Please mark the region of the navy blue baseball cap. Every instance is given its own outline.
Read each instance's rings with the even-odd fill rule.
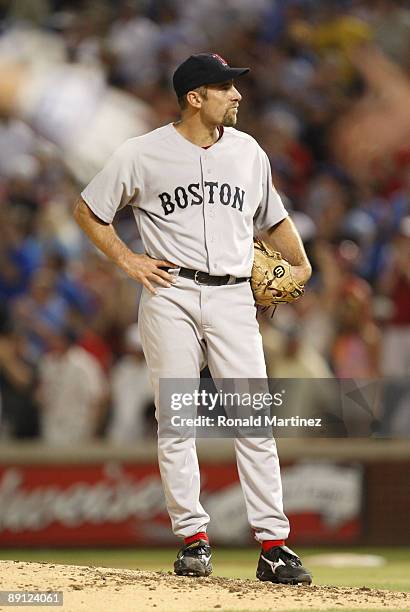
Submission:
[[[173,84],[177,97],[179,98],[188,92],[203,85],[219,83],[239,77],[249,72],[250,68],[236,68],[230,67],[226,61],[222,57],[215,53],[200,53],[189,57],[182,63],[178,67],[175,71],[173,77]]]

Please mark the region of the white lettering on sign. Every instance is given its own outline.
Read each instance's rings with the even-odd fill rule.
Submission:
[[[289,514],[297,514],[305,512],[311,512],[321,515],[327,525],[335,527],[351,519],[357,518],[360,512],[362,485],[362,471],[359,466],[342,466],[329,463],[310,462],[298,464],[285,468],[282,473],[282,477],[285,512]]]
[[[131,518],[145,519],[166,511],[164,498],[160,477],[155,474],[147,476],[138,481],[121,470],[114,470],[112,479],[102,479],[96,483],[77,482],[64,489],[55,484],[37,486],[32,489],[24,489],[24,473],[15,467],[4,471],[0,483],[0,531],[9,530],[15,532],[23,530],[42,530],[52,523],[57,522],[67,527],[73,527],[86,523],[100,524],[106,522],[119,523]]]

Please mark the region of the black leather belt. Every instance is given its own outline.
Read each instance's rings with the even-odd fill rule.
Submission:
[[[235,277],[230,275],[226,275],[222,276],[211,275],[205,272],[190,269],[181,267],[179,273],[180,277],[188,278],[193,280],[199,285],[207,285],[216,286],[236,284],[248,281],[250,280],[249,277]]]

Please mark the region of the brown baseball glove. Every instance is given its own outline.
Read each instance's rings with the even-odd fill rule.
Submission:
[[[286,303],[294,301],[304,294],[304,287],[293,278],[291,265],[279,252],[275,251],[264,241],[258,239],[254,241],[254,260],[251,278],[251,284],[256,304],[267,308],[280,303]],[[276,296],[271,290],[279,292]]]

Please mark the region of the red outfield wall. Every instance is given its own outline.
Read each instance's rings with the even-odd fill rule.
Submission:
[[[151,545],[175,542],[166,510],[159,473],[156,464],[127,464],[110,462],[94,465],[36,465],[2,466],[0,470],[0,546],[100,546]],[[292,526],[292,542],[357,542],[362,530],[361,518],[362,474],[359,466],[342,466],[327,462],[319,464],[296,464],[282,468],[283,482],[286,492],[285,503]],[[252,540],[235,464],[226,463],[221,465],[203,464],[201,468],[202,480],[202,501],[212,520],[209,531],[214,543],[246,545]]]
[[[0,446],[0,546],[138,546],[175,544],[166,509],[155,455],[157,450],[154,444],[132,449],[114,449],[102,445],[78,449],[46,449],[42,446]],[[277,440],[281,459],[285,510],[290,519],[292,528],[289,544],[380,544],[410,544],[408,521],[410,514],[410,447],[406,441],[358,440],[289,440]],[[252,541],[232,449],[207,442],[200,446],[202,503],[211,517],[209,532],[214,542],[221,545],[246,545]]]

